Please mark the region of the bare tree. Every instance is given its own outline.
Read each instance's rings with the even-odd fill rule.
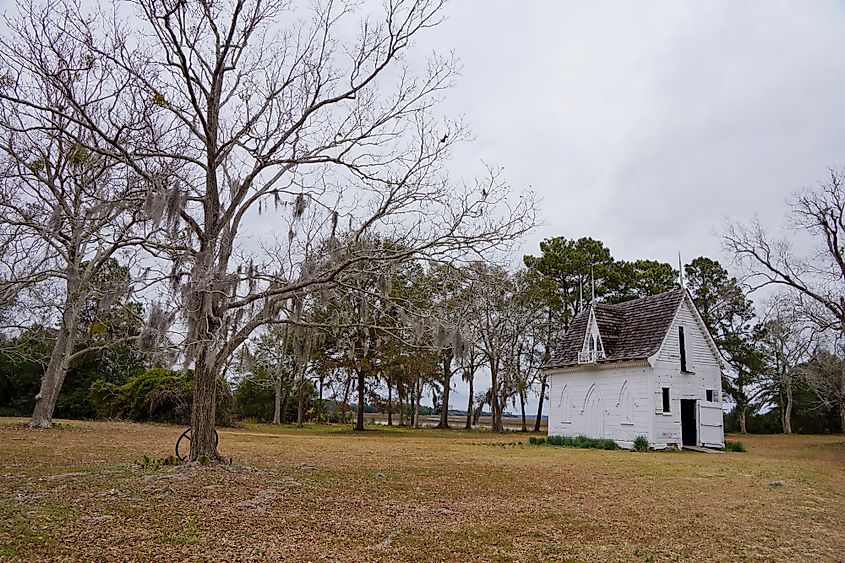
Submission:
[[[36,401],[30,427],[50,428],[55,404],[71,361],[91,351],[87,346],[78,351],[82,307],[93,299],[107,307],[129,295],[128,276],[122,276],[123,284],[96,283],[117,258],[129,263],[151,232],[141,225],[162,222],[149,220],[147,191],[137,172],[112,155],[102,137],[111,137],[129,155],[150,139],[158,108],[151,100],[140,97],[137,82],[118,79],[113,65],[94,57],[89,47],[58,32],[79,23],[90,26],[91,20],[78,20],[78,11],[69,11],[67,6],[39,7],[32,3],[22,3],[19,17],[8,22],[15,40],[0,40],[3,79],[0,88],[0,227],[2,239],[14,241],[4,248],[4,269],[8,277],[2,287],[2,295],[15,292],[20,300],[26,294],[26,311],[18,311],[17,318],[38,316],[41,321],[58,324],[55,340]]]
[[[462,359],[460,363],[462,379],[468,386],[468,403],[466,413],[466,418],[465,429],[471,429],[473,424],[474,396],[474,381],[476,373],[484,366],[484,355],[482,349],[476,344],[477,340],[472,323],[468,323],[468,332],[466,338],[466,344]]]
[[[748,270],[750,283],[756,288],[773,285],[786,287],[798,293],[804,301],[806,314],[811,317],[820,330],[833,329],[840,333],[845,331],[845,246],[845,190],[843,186],[844,170],[831,170],[827,181],[819,183],[815,189],[796,194],[791,200],[790,239],[774,240],[757,220],[748,225],[728,224],[723,236],[725,246]],[[796,251],[791,239],[801,239],[801,235],[809,235],[815,250],[804,255]]]
[[[442,390],[440,419],[435,428],[442,429],[449,429],[449,414],[452,379],[457,371],[455,362],[462,363],[470,345],[465,336],[469,327],[468,317],[471,313],[471,301],[474,293],[473,282],[466,269],[440,264],[429,272],[428,281],[431,296],[430,309],[423,313],[428,317],[433,330],[432,346],[439,358]]]
[[[502,416],[508,400],[512,397],[527,391],[527,372],[538,366],[532,361],[530,365],[525,364],[527,348],[523,337],[530,324],[536,320],[536,309],[525,300],[524,287],[525,276],[512,275],[499,266],[477,263],[472,266],[474,279],[473,296],[470,301],[472,330],[478,337],[477,345],[483,354],[485,363],[490,372],[491,384],[486,401],[491,407],[493,431],[504,431]]]
[[[845,332],[845,215],[845,170],[831,170],[827,180],[819,183],[815,188],[796,194],[790,201],[789,238],[774,239],[757,220],[746,226],[735,224],[728,225],[723,236],[725,246],[748,271],[750,282],[755,289],[767,286],[782,286],[795,293],[794,306],[796,313],[811,323],[815,333],[833,332],[835,340],[840,340]],[[841,414],[837,381],[837,365],[833,355],[816,353],[812,369],[802,370],[808,383],[822,402],[835,408]],[[802,243],[808,241],[813,250],[803,253],[797,251],[795,242]]]
[[[539,373],[543,358],[542,351],[543,341],[547,335],[546,324],[542,313],[546,306],[544,296],[537,286],[535,274],[529,270],[520,270],[513,275],[512,293],[506,305],[505,311],[509,319],[509,334],[504,364],[515,400],[519,401],[522,426],[522,431],[528,431],[525,407],[528,393],[535,379],[543,379]]]
[[[182,294],[185,327],[185,361],[193,364],[196,373],[192,417],[191,457],[218,457],[213,431],[216,384],[228,359],[255,330],[269,323],[285,322],[285,303],[301,292],[314,292],[334,284],[339,274],[356,264],[372,260],[397,261],[421,254],[439,258],[486,252],[520,235],[533,225],[533,203],[527,195],[508,207],[511,195],[495,174],[481,183],[460,188],[449,181],[442,167],[454,143],[467,138],[463,125],[439,120],[434,110],[455,76],[455,60],[433,56],[419,77],[404,66],[402,54],[411,47],[416,36],[441,22],[441,0],[397,0],[387,3],[378,19],[359,17],[361,6],[329,1],[318,3],[309,10],[291,9],[287,1],[231,0],[222,1],[136,0],[130,3],[138,15],[129,26],[113,13],[103,13],[94,22],[80,16],[71,22],[55,22],[33,35],[20,30],[9,44],[32,43],[42,48],[62,36],[99,61],[120,70],[127,83],[144,85],[137,98],[154,102],[167,115],[146,155],[133,154],[118,135],[96,127],[84,104],[74,103],[78,122],[89,128],[101,151],[134,167],[136,173],[168,193],[178,186],[178,233],[159,246],[174,262],[172,278]],[[248,223],[272,212],[274,225],[281,225],[270,254],[256,251],[247,244]],[[402,251],[375,256],[365,248],[342,244],[373,233],[402,243]],[[176,171],[160,179],[138,164],[146,158],[168,158]],[[70,0],[56,1],[66,12],[79,13],[79,6]],[[344,33],[354,21],[359,21],[357,36],[347,40]],[[312,253],[319,248],[331,259],[315,261]]]
[[[840,429],[845,435],[845,363],[840,354],[835,354],[820,348],[815,352],[811,361],[801,367],[801,372],[810,387],[823,406],[834,411],[838,415],[840,422]]]
[[[238,356],[240,360],[238,368],[249,378],[250,384],[262,386],[272,386],[274,394],[274,405],[273,424],[281,424],[286,422],[287,405],[294,382],[294,368],[291,361],[293,356],[290,352],[290,340],[291,324],[282,326],[272,326],[268,330],[240,349]],[[263,372],[267,375],[266,379],[251,376],[259,375]]]
[[[765,356],[767,368],[761,385],[780,408],[782,429],[785,434],[792,434],[792,416],[794,401],[794,390],[801,371],[799,367],[810,358],[813,349],[818,343],[816,331],[811,323],[807,323],[801,314],[801,308],[789,294],[775,296],[770,303],[761,321],[762,335],[760,340]]]

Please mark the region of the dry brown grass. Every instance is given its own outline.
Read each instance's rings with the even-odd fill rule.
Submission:
[[[844,437],[746,437],[749,452],[714,455],[694,453],[630,453],[529,446],[525,435],[426,431],[372,431],[360,436],[326,427],[301,430],[263,426],[221,431],[221,452],[234,457],[234,467],[141,467],[135,460],[168,456],[181,428],[154,425],[72,422],[55,431],[28,431],[18,421],[0,418],[0,560],[170,561],[377,560],[622,560],[627,561],[712,560],[841,561],[845,556],[845,451]],[[786,486],[769,486],[778,479]]]

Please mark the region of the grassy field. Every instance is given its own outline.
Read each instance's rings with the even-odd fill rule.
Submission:
[[[221,430],[220,452],[235,459],[233,466],[159,467],[142,459],[168,456],[181,429],[167,426],[113,423],[66,422],[56,431],[34,431],[23,428],[20,420],[0,419],[0,560],[87,561],[461,560],[696,561],[706,560],[845,561],[845,443],[842,436],[801,437],[748,436],[748,453],[630,453],[529,446],[526,435],[377,429],[357,436],[338,426],[302,428],[259,426]]]

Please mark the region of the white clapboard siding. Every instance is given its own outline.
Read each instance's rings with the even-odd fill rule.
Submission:
[[[649,436],[652,412],[647,373],[651,369],[646,363],[638,366],[621,367],[609,369],[588,368],[578,371],[552,373],[550,377],[549,402],[549,435],[573,436],[584,435],[609,438],[622,442],[632,442],[637,435]],[[599,401],[600,432],[590,425],[596,418],[590,419],[588,399],[592,402],[597,397]]]
[[[706,336],[689,303],[685,299],[681,304],[655,361],[653,394],[654,406],[654,429],[653,440],[655,444],[680,444],[681,438],[680,399],[706,400],[706,390],[711,389],[714,393],[713,402],[721,404],[721,372],[718,357],[708,342]],[[680,324],[684,326],[685,340],[691,344],[691,352],[694,356],[691,367],[692,373],[680,372],[680,349],[677,329]],[[670,389],[671,409],[670,413],[662,413],[662,390],[665,386]]]

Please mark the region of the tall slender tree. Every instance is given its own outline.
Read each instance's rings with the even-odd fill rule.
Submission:
[[[160,108],[143,94],[138,80],[124,80],[115,65],[94,56],[89,46],[73,38],[69,30],[78,24],[88,28],[93,20],[80,18],[76,5],[19,3],[22,13],[9,19],[10,37],[0,39],[2,74],[0,90],[0,239],[14,242],[4,248],[6,278],[0,294],[15,293],[21,306],[16,316],[58,327],[29,426],[50,428],[54,409],[80,336],[78,329],[86,302],[96,300],[118,302],[130,292],[129,284],[98,284],[116,259],[129,263],[156,227],[167,227],[163,217],[168,200],[151,198],[139,171],[152,176],[166,169],[153,157],[134,168],[114,156],[104,136],[121,144],[125,155],[135,157],[139,148],[152,141]]]

